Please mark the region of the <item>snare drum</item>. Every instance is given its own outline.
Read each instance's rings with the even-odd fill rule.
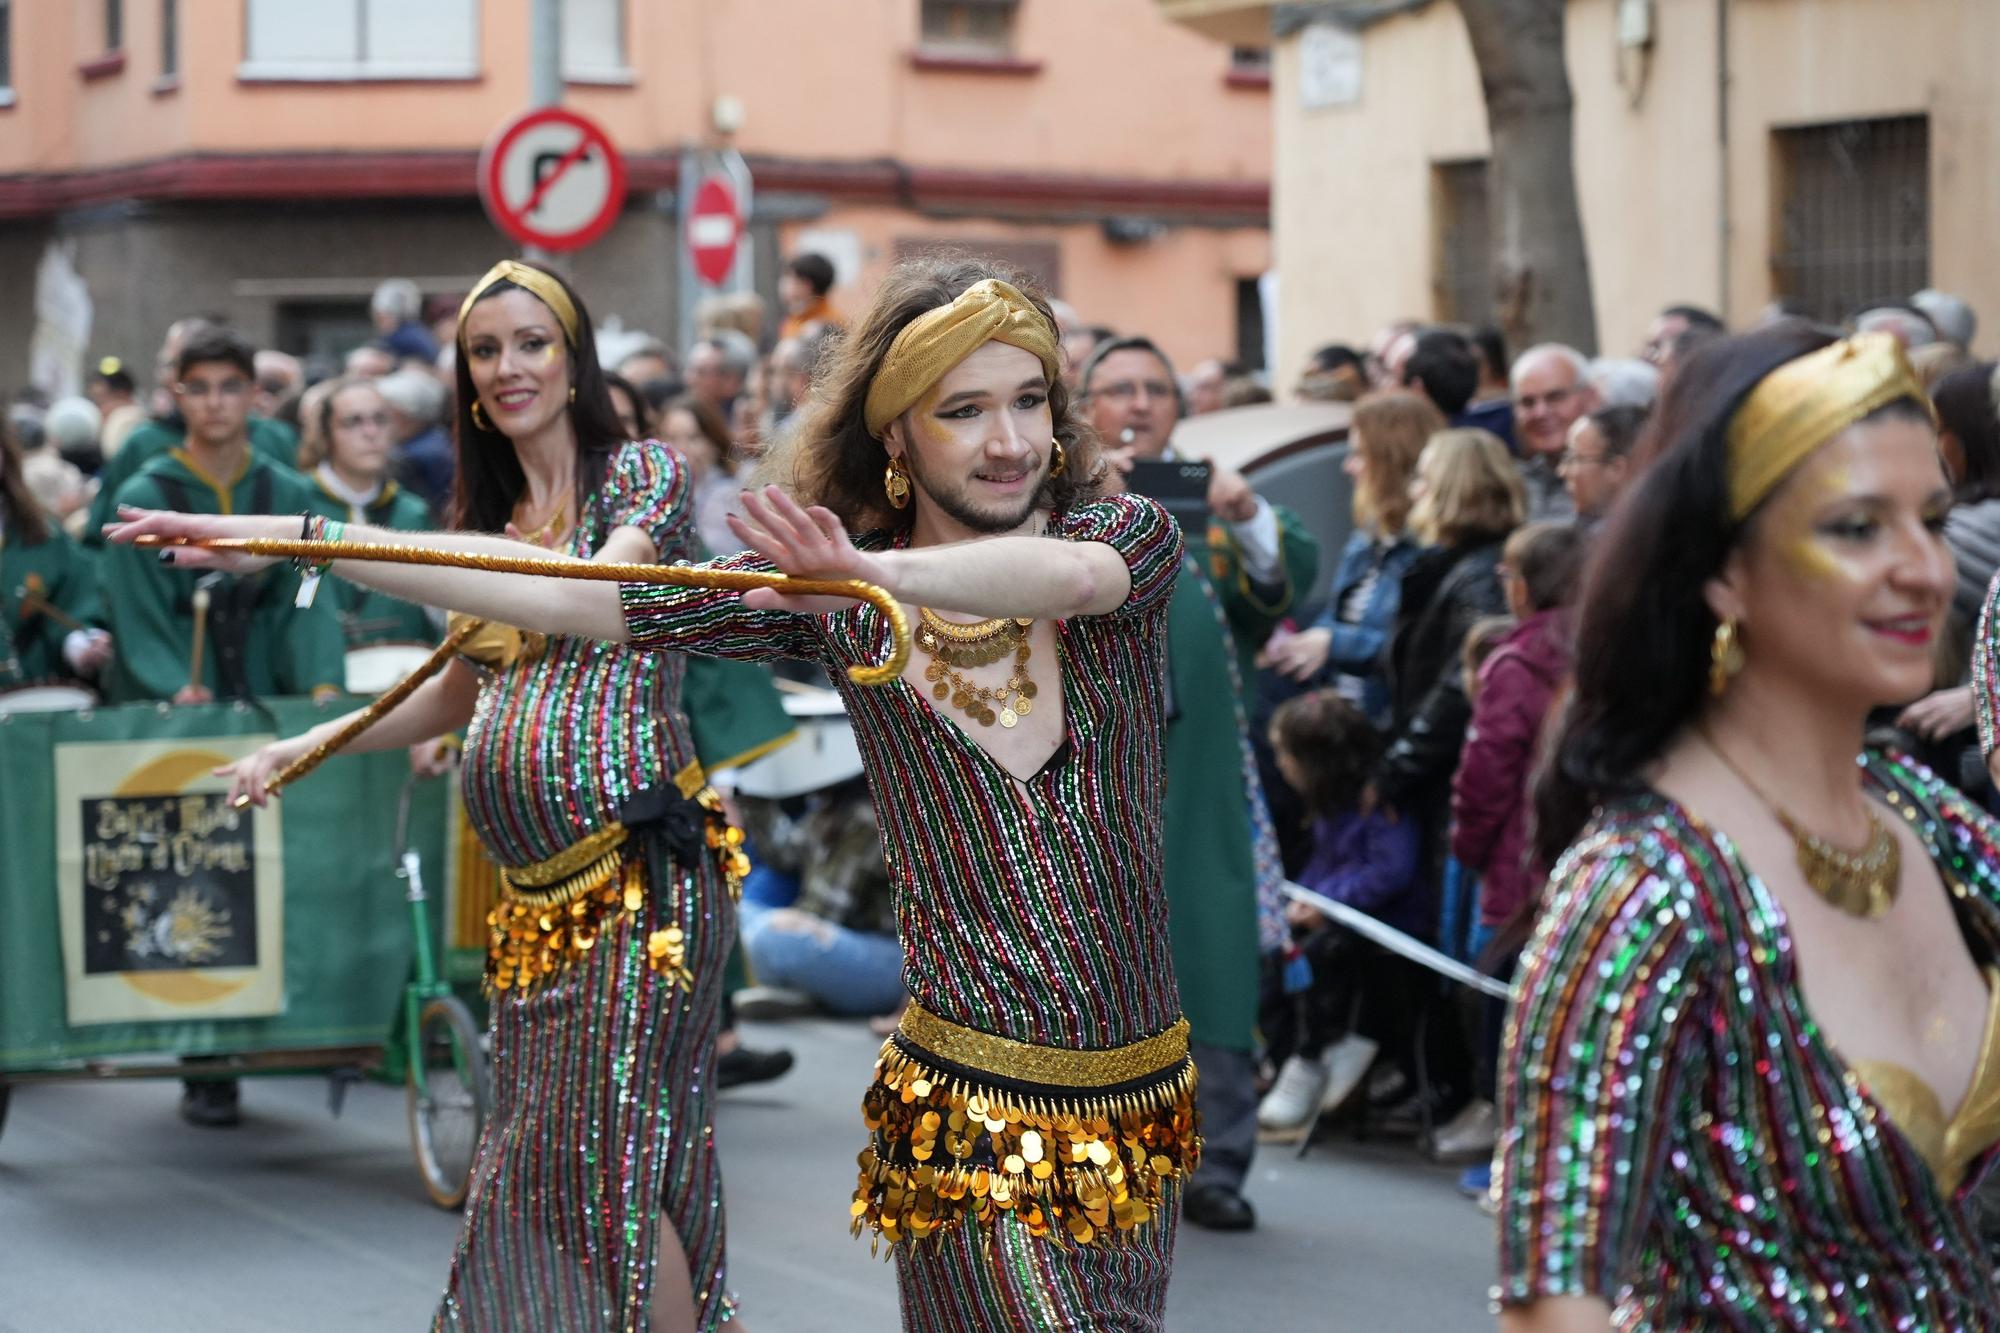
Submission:
[[[95,707],[99,698],[93,691],[78,685],[44,683],[0,691],[0,715],[76,711]]]
[[[345,658],[345,688],[351,694],[373,696],[385,693],[425,663],[433,652],[433,644],[390,642],[367,645],[349,650]]]

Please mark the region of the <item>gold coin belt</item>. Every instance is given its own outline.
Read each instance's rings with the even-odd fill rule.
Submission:
[[[1169,1181],[1190,1176],[1201,1158],[1194,1103],[1195,1067],[1185,1057],[1142,1088],[1104,1096],[1089,1089],[1053,1090],[1049,1096],[1024,1096],[939,1070],[892,1042],[885,1046],[862,1110],[873,1139],[859,1157],[860,1172],[851,1211],[853,1234],[872,1230],[874,1246],[918,1241],[968,1224],[989,1226],[1010,1210],[1033,1234],[1059,1245],[1115,1244],[1132,1238],[1160,1215]]]
[[[937,701],[950,700],[953,706],[983,726],[999,725],[1010,729],[1031,712],[1037,688],[1027,672],[1031,651],[1028,635],[1034,621],[1024,618],[1002,618],[965,626],[941,618],[928,608],[920,608],[921,624],[916,636],[917,645],[933,658],[924,673]],[[973,684],[962,671],[988,665],[1003,658],[1012,649],[1015,660],[1006,683],[997,689]]]

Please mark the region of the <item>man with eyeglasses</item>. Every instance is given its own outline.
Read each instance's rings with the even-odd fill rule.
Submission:
[[[100,586],[120,650],[107,682],[113,700],[166,700],[178,704],[208,703],[218,698],[335,692],[343,677],[344,661],[339,627],[327,606],[294,607],[298,578],[286,566],[204,589],[205,614],[195,615],[197,576],[165,567],[154,552],[113,547],[100,556]],[[113,504],[209,513],[302,513],[309,505],[312,490],[300,475],[255,451],[248,435],[250,401],[255,388],[253,355],[247,343],[232,332],[211,327],[186,341],[177,362],[176,402],[188,429],[180,442],[152,459],[117,491]]]
[[[1257,651],[1315,579],[1318,544],[1295,516],[1264,501],[1240,474],[1215,466],[1207,496],[1211,521],[1200,530],[1188,528],[1186,556],[1168,608],[1165,864],[1170,936],[1184,1012],[1189,1022],[1204,1143],[1204,1157],[1184,1196],[1183,1216],[1215,1231],[1254,1228],[1255,1210],[1242,1194],[1257,1136],[1254,1042],[1261,954],[1282,943],[1282,924],[1274,917],[1272,938],[1260,935],[1259,895],[1275,900],[1283,871],[1247,731]],[[1099,344],[1079,374],[1082,402],[1113,469],[1106,488],[1123,489],[1123,476],[1135,461],[1172,458],[1172,434],[1183,413],[1173,368],[1160,348],[1146,338],[1121,337]]]
[[[1547,342],[1528,349],[1514,362],[1511,378],[1516,438],[1522,454],[1521,472],[1528,491],[1530,520],[1558,520],[1574,517],[1575,508],[1558,469],[1572,424],[1599,405],[1587,378],[1589,360],[1574,348]]]
[[[220,326],[199,317],[176,320],[168,329],[156,361],[157,384],[153,394],[154,416],[133,428],[115,450],[108,447],[105,467],[82,534],[84,545],[94,548],[102,546],[101,529],[114,518],[114,499],[124,484],[139,473],[150,461],[181,445],[187,429],[174,388],[182,349],[190,342],[215,330]],[[297,432],[284,422],[255,413],[254,405],[246,427],[252,450],[288,469],[295,465],[298,442]]]

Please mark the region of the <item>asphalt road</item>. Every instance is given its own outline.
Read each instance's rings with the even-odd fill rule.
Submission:
[[[340,1120],[329,1117],[324,1079],[286,1077],[245,1084],[246,1124],[233,1131],[195,1130],[174,1114],[179,1085],[161,1082],[41,1084],[16,1089],[0,1145],[0,1333],[289,1333],[407,1331],[425,1327],[450,1256],[458,1220],[427,1202],[411,1162],[401,1089],[369,1085],[352,1090]],[[1437,1333],[1491,1329],[1484,1302],[1492,1264],[1491,1223],[1453,1190],[1453,1173],[1422,1164],[1406,1147],[1325,1145],[1301,1162],[1282,1148],[1261,1154],[1250,1191],[1262,1218],[1257,1232],[1226,1236],[1182,1228],[1167,1323],[1172,1330],[1380,1330]],[[861,1136],[856,1105],[877,1043],[860,1025],[813,1021],[749,1030],[754,1042],[791,1044],[801,1063],[784,1081],[726,1094],[718,1123],[728,1185],[732,1283],[745,1302],[745,1325],[759,1333],[870,1333],[897,1328],[893,1272],[847,1234],[847,1201]]]

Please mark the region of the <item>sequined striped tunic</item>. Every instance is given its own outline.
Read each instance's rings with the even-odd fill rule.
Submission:
[[[1149,499],[1120,497],[1089,502],[1050,520],[1050,538],[1112,545],[1131,569],[1127,602],[1108,616],[1070,618],[1057,625],[1067,740],[1047,767],[1024,782],[1009,773],[905,679],[871,689],[847,681],[845,666],[884,660],[891,639],[880,615],[864,605],[821,617],[752,611],[734,594],[628,585],[621,590],[633,645],[752,659],[790,657],[821,661],[840,685],[866,766],[894,888],[907,987],[917,1008],[957,1026],[1039,1047],[1096,1052],[1160,1038],[1180,1022],[1161,870],[1165,614],[1183,549],[1178,525]],[[1027,1235],[1019,1212],[897,1249],[906,1329],[1157,1329],[1163,1304],[1177,1199],[1170,1181],[1150,1225],[1135,1228],[1128,1244],[1092,1247]],[[725,568],[768,569],[752,552],[719,563]]]
[[[1968,1213],[1968,1197],[1993,1155],[1986,1151],[1953,1190],[1941,1190],[1921,1154],[1810,1019],[1783,913],[1726,837],[1656,796],[1609,809],[1555,870],[1550,904],[1523,959],[1507,1030],[1496,1185],[1500,1211],[1500,1302],[1592,1294],[1612,1303],[1617,1330],[1959,1330],[2000,1326],[2000,1288]],[[1994,823],[1927,770],[1899,758],[1869,757],[1866,780],[1913,828],[1948,886],[1963,934],[1982,965],[2000,961],[2000,855]]]
[[[621,852],[624,870],[603,888],[558,910],[570,939],[541,956],[558,960],[531,983],[497,978],[492,1000],[493,1105],[476,1157],[464,1226],[434,1326],[454,1330],[643,1330],[648,1326],[661,1224],[673,1226],[689,1262],[699,1330],[713,1330],[728,1319],[721,1186],[713,1145],[711,1074],[724,963],[734,933],[734,908],[714,857],[674,857],[658,839],[637,835]],[[673,780],[695,757],[678,694],[685,662],[676,656],[557,636],[486,674],[466,744],[463,780],[468,819],[492,855],[506,868],[544,861],[604,827],[637,789]],[[689,476],[671,449],[648,441],[621,448],[571,540],[568,553],[588,559],[620,525],[646,532],[665,561],[692,550]],[[648,942],[673,929],[686,944],[670,971],[648,952]]]

